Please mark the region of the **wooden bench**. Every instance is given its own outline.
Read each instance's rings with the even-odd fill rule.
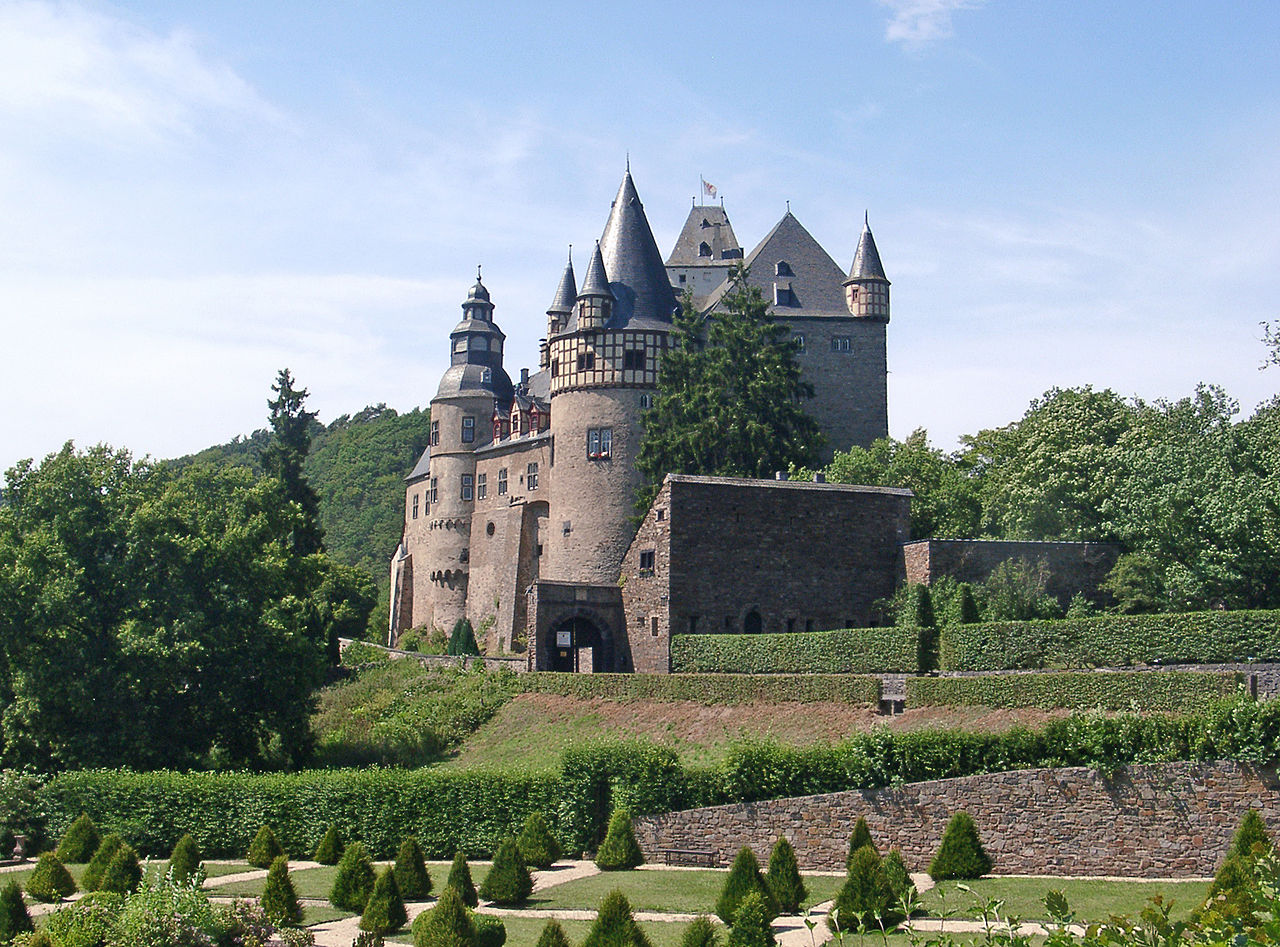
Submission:
[[[702,866],[713,868],[718,866],[718,853],[713,851],[669,848],[659,848],[657,853],[662,855],[665,863],[669,865]]]

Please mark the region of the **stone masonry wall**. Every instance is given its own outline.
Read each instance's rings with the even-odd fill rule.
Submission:
[[[930,539],[905,544],[902,550],[907,582],[928,585],[943,575],[962,582],[976,583],[984,581],[999,564],[1011,560],[1024,559],[1033,565],[1044,561],[1049,571],[1046,590],[1065,605],[1077,591],[1093,602],[1103,604],[1110,599],[1097,588],[1114,565],[1120,553],[1118,545],[1106,543],[1069,542],[1039,542]]]
[[[1212,875],[1246,809],[1256,808],[1273,833],[1280,827],[1280,784],[1274,771],[1229,762],[1156,764],[1131,767],[1110,780],[1090,768],[1036,769],[917,783],[900,787],[838,793],[666,813],[635,820],[635,832],[646,857],[652,859],[661,847],[717,851],[720,864],[727,866],[741,846],[749,845],[764,859],[779,834],[788,837],[803,868],[843,870],[853,823],[863,815],[881,852],[898,847],[910,871],[926,870],[951,814],[963,809],[973,817],[984,845],[993,860],[995,874],[1121,875],[1139,877],[1200,877]]]

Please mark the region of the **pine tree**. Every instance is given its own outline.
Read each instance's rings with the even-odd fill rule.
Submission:
[[[990,872],[993,863],[982,846],[973,820],[966,812],[961,811],[954,814],[946,828],[938,851],[928,869],[930,876],[936,881],[951,879],[975,879]]]
[[[175,883],[186,885],[201,868],[202,856],[198,846],[190,834],[184,834],[175,846],[170,856],[168,869]]]
[[[454,890],[465,905],[473,908],[478,905],[478,896],[473,882],[468,864],[462,852],[458,851],[455,855],[446,881],[446,887]]]
[[[551,918],[545,925],[540,935],[535,947],[571,947],[563,928],[557,919]]]
[[[118,849],[124,844],[122,839],[118,834],[112,833],[105,837],[91,859],[82,876],[81,883],[85,891],[95,891],[100,890],[103,877]]]
[[[730,930],[727,943],[728,947],[772,947],[776,943],[767,914],[767,907],[764,899],[758,891],[751,891],[744,897],[735,914]]]
[[[8,944],[19,934],[32,932],[34,928],[32,920],[24,902],[21,890],[16,881],[10,879],[0,892],[0,944]]]
[[[75,864],[88,862],[101,843],[100,833],[87,813],[82,813],[70,826],[57,847],[56,853],[59,860],[65,864]]]
[[[719,935],[715,925],[707,915],[699,915],[688,925],[681,939],[680,947],[720,947]]]
[[[402,898],[407,901],[416,901],[425,900],[429,895],[432,883],[425,862],[423,853],[415,837],[411,836],[404,839],[400,846],[394,865],[396,879]]]
[[[479,890],[479,895],[486,900],[501,905],[513,905],[520,904],[527,900],[533,888],[531,875],[521,856],[515,839],[508,837],[499,845],[490,870]]]
[[[521,855],[529,866],[544,870],[549,868],[560,856],[561,852],[559,844],[551,833],[541,812],[535,811],[527,817],[517,841]]]
[[[780,912],[779,904],[761,874],[757,859],[750,846],[744,846],[737,854],[715,906],[715,913],[727,924],[732,924],[734,916],[743,900],[750,891],[759,892],[767,915],[767,920],[771,922]]]
[[[447,886],[442,892],[434,908],[419,915],[412,925],[413,947],[474,947],[476,931],[465,905],[455,888]]]
[[[98,890],[123,894],[128,894],[136,890],[142,879],[142,871],[136,851],[126,843],[121,843],[112,857],[103,874]]]
[[[596,917],[581,947],[652,947],[648,939],[634,919],[629,902],[619,889],[615,889],[605,896]]]
[[[372,893],[363,911],[360,925],[361,929],[384,935],[398,930],[406,924],[408,919],[404,901],[396,879],[395,871],[392,866],[386,866],[378,876]]]
[[[643,863],[643,855],[636,840],[629,813],[623,809],[616,809],[611,817],[605,838],[596,854],[595,863],[602,871],[632,869]]]
[[[335,865],[340,861],[344,848],[343,842],[336,824],[330,823],[325,833],[317,847],[313,856],[313,860],[322,865]]]
[[[881,859],[871,845],[859,847],[851,859],[846,880],[835,900],[835,919],[828,921],[841,931],[857,930],[860,926],[869,931],[887,930],[901,922],[903,916],[895,909],[895,898]]]
[[[1227,857],[1236,856],[1252,856],[1272,851],[1272,844],[1264,822],[1258,812],[1252,808],[1247,810],[1233,838]]]
[[[376,880],[372,861],[361,842],[352,842],[347,846],[339,863],[337,873],[329,897],[330,903],[340,909],[359,914],[363,912],[371,894]]]
[[[42,902],[49,903],[59,901],[77,891],[76,883],[66,868],[53,852],[45,852],[40,855],[36,866],[27,884],[27,893],[32,897]]]
[[[447,650],[447,654],[457,656],[478,656],[480,652],[477,644],[472,626],[468,619],[462,618],[455,623],[450,634]]]
[[[875,845],[864,817],[859,816],[850,839],[847,866],[852,864],[853,855],[862,847],[869,846],[878,855],[878,850]]]
[[[793,847],[784,836],[779,836],[771,852],[766,879],[768,885],[778,903],[781,914],[795,914],[799,912],[800,905],[807,896],[807,890],[801,877]]]
[[[248,864],[258,869],[268,869],[276,859],[285,853],[274,832],[268,825],[262,825],[251,842],[247,857]]]
[[[292,539],[293,551],[297,556],[305,556],[324,551],[322,530],[319,523],[319,499],[303,474],[303,465],[310,448],[312,427],[317,414],[303,409],[309,391],[295,389],[292,375],[287,368],[280,370],[272,390],[277,396],[268,402],[272,437],[261,458],[264,471],[280,482],[287,500],[298,504],[302,512],[302,521],[294,530]]]
[[[274,859],[269,869],[261,901],[261,906],[268,919],[277,926],[294,927],[300,926],[302,919],[302,911],[290,876],[286,857],[282,855]]]

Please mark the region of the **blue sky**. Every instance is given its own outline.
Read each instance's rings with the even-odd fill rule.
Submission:
[[[1223,385],[1248,410],[1277,391],[1277,371],[1261,372],[1260,320],[1276,318],[1280,286],[1280,5],[1270,3],[1016,2],[1012,0],[849,0],[843,3],[576,4],[201,2],[62,3],[0,0],[0,466],[57,449],[65,439],[107,443],[162,457],[186,453],[262,426],[274,371],[287,365],[309,389],[323,421],[380,401],[403,410],[428,403],[447,360],[446,336],[480,262],[508,342],[508,371],[533,363],[568,243],[584,249],[600,234],[627,155],[661,248],[670,249],[702,174],[718,187],[739,237],[750,249],[790,207],[842,266],[848,266],[866,209],[894,292],[890,342],[890,428],[897,437],[923,426],[945,448],[964,433],[1013,421],[1046,388],[1090,383],[1151,399],[1184,397],[1201,381]]]

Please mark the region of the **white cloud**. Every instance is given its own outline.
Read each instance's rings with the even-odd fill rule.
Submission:
[[[974,0],[879,0],[880,4],[893,12],[886,28],[886,41],[900,43],[909,48],[919,48],[952,35],[952,14],[960,10],[972,8],[978,4]]]

